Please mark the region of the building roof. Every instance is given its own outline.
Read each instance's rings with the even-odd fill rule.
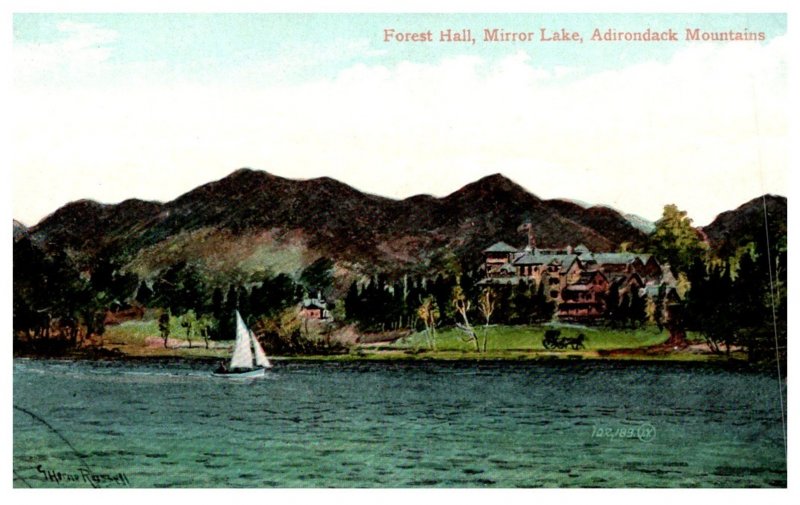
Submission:
[[[606,276],[599,270],[593,270],[589,271],[585,271],[580,273],[580,277],[578,279],[573,285],[585,285],[593,282],[594,278],[598,275],[602,277],[607,280]]]
[[[585,291],[589,290],[589,286],[587,286],[584,282],[583,284],[577,283],[569,285],[564,288],[569,291]]]
[[[671,299],[669,298],[680,300],[680,296],[678,294],[676,289],[672,286],[663,283],[661,284],[649,284],[644,287],[644,290],[647,297],[653,298],[657,298],[662,293],[667,299]]]
[[[645,291],[645,295],[650,298],[656,298],[658,297],[663,286],[664,291],[666,295],[666,286],[662,285],[646,285],[644,289]]]
[[[567,272],[571,267],[579,259],[574,255],[565,254],[561,255],[556,255],[557,257],[549,264],[559,265],[561,272]]]
[[[303,301],[303,308],[305,309],[316,308],[320,309],[325,310],[327,309],[325,301],[320,299],[307,299]]]
[[[581,244],[580,244],[574,248],[574,252],[579,254],[590,253],[590,251],[585,245]]]
[[[518,249],[504,242],[501,241],[494,244],[482,252],[487,253],[494,253],[492,252],[501,253],[510,253],[517,252]]]
[[[595,253],[593,256],[595,261],[599,264],[627,264],[633,261],[637,258],[637,254],[626,252],[619,253]]]
[[[537,255],[528,252],[521,255],[513,260],[514,265],[529,265],[542,264],[543,262],[541,256]]]
[[[507,272],[511,273],[515,273],[517,271],[516,270],[513,265],[509,263],[505,263],[505,264],[498,269],[498,270]]]
[[[630,274],[620,273],[613,273],[609,275],[609,279],[614,279],[610,281],[613,283],[618,283],[621,285],[626,283],[630,283],[634,281],[643,287],[646,285],[643,280],[639,274],[634,272]]]
[[[577,256],[572,254],[543,254],[537,250],[533,253],[527,253],[513,260],[513,265],[550,265],[559,266],[562,272],[566,272],[577,259]]]
[[[661,266],[662,270],[662,274],[661,278],[661,282],[669,286],[674,287],[677,285],[677,281],[671,270],[669,264],[665,264]]]
[[[628,264],[638,259],[640,261],[645,264],[653,257],[651,254],[643,253],[621,252],[616,252],[614,253],[596,253],[592,254],[596,262],[600,264]]]
[[[528,281],[528,278],[518,276],[514,276],[502,277],[494,277],[486,278],[481,280],[476,284],[481,285],[501,285],[510,284],[514,285],[519,283],[522,281]]]

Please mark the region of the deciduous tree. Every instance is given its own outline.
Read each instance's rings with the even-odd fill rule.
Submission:
[[[655,228],[649,238],[649,249],[660,261],[669,263],[671,269],[674,275],[687,272],[694,259],[706,255],[707,245],[701,239],[697,231],[692,225],[692,220],[688,216],[686,211],[679,210],[675,204],[669,204],[664,207],[662,217],[655,224]]]

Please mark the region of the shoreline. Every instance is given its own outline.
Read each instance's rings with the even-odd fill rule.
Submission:
[[[380,351],[364,352],[360,350],[354,352],[338,354],[330,354],[270,356],[270,360],[277,362],[417,362],[492,362],[509,364],[520,363],[618,362],[659,363],[702,363],[720,365],[732,365],[750,367],[748,360],[737,353],[729,357],[707,353],[703,354],[681,351],[662,353],[643,352],[645,349],[619,349],[620,352],[575,351],[560,352],[555,351],[504,351],[481,353],[466,351]],[[188,354],[178,351],[171,355],[167,352],[144,355],[132,355],[103,348],[102,350],[89,350],[52,355],[25,353],[14,353],[13,359],[112,362],[150,363],[199,363],[216,364],[225,358],[216,355]]]

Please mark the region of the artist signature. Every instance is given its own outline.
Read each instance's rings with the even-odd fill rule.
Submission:
[[[126,474],[122,472],[116,473],[100,473],[84,468],[78,468],[77,472],[66,471],[47,468],[40,464],[35,467],[45,481],[54,483],[59,485],[70,483],[83,483],[91,485],[93,487],[99,487],[104,484],[109,484],[126,487],[130,487],[130,482]]]

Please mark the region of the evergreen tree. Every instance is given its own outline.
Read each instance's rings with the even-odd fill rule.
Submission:
[[[512,291],[512,287],[506,283],[502,285],[496,286],[495,291],[496,291],[497,299],[494,320],[500,324],[510,324],[512,317],[512,309],[511,305]]]
[[[215,339],[228,340],[235,339],[236,328],[234,315],[239,306],[239,289],[233,284],[228,287],[226,296],[220,313],[217,317],[217,321]]]
[[[610,286],[605,299],[606,303],[605,319],[613,326],[616,325],[620,317],[620,295],[618,282],[613,282]]]
[[[164,347],[167,348],[168,346],[168,340],[170,333],[170,315],[168,311],[164,311],[160,316],[158,321],[159,331],[161,336],[164,340]]]
[[[735,316],[732,311],[733,307],[731,290],[733,286],[728,267],[713,266],[706,268],[702,260],[697,259],[689,270],[689,279],[691,283],[691,287],[686,299],[686,318],[687,328],[694,330],[703,335],[710,349],[714,352],[728,351],[733,343],[736,330]]]
[[[626,291],[622,296],[613,321],[616,326],[624,326],[630,321],[631,315],[631,302],[632,297],[630,291]]]
[[[224,302],[224,295],[221,287],[217,286],[213,291],[211,299],[210,310],[216,320],[219,320],[223,318],[225,309]]]
[[[510,302],[511,308],[510,323],[515,324],[529,324],[533,318],[534,312],[533,298],[530,284],[525,281],[521,281],[513,288]]]
[[[154,283],[153,287],[155,303],[161,307],[170,309],[173,314],[180,315],[189,310],[202,311],[205,306],[205,289],[202,276],[195,266],[182,261],[170,266]]]
[[[403,280],[397,280],[392,285],[392,292],[389,312],[387,316],[391,323],[391,327],[398,329],[402,327],[404,322],[404,315],[406,311],[405,305],[406,299],[405,286]]]
[[[238,310],[239,304],[238,298],[239,294],[238,288],[234,285],[230,285],[227,292],[225,299],[224,308],[225,308],[224,312],[230,317],[232,317],[235,310]]]
[[[237,290],[238,308],[239,311],[244,320],[249,324],[252,323],[252,312],[250,302],[250,294],[245,286],[239,286]]]
[[[137,290],[135,299],[141,306],[148,307],[153,297],[153,292],[144,280],[142,280]]]
[[[666,308],[666,286],[662,284],[654,301],[653,316],[653,321],[657,326],[660,333],[665,326],[667,321]]]
[[[345,308],[346,320],[353,323],[358,322],[361,317],[360,303],[361,303],[357,281],[353,281],[348,289],[344,302]]]
[[[308,292],[310,297],[316,297],[318,291],[325,297],[329,296],[333,285],[333,270],[334,264],[332,260],[328,258],[323,257],[318,259],[304,269],[299,279],[300,283],[303,287]]]
[[[647,319],[647,314],[646,310],[647,306],[647,302],[646,297],[641,294],[639,289],[634,286],[631,291],[629,318],[632,327],[637,327],[643,325]]]
[[[543,322],[552,320],[556,309],[556,302],[547,299],[544,282],[540,282],[536,289],[536,293],[533,297],[532,302],[534,313],[534,321]]]

